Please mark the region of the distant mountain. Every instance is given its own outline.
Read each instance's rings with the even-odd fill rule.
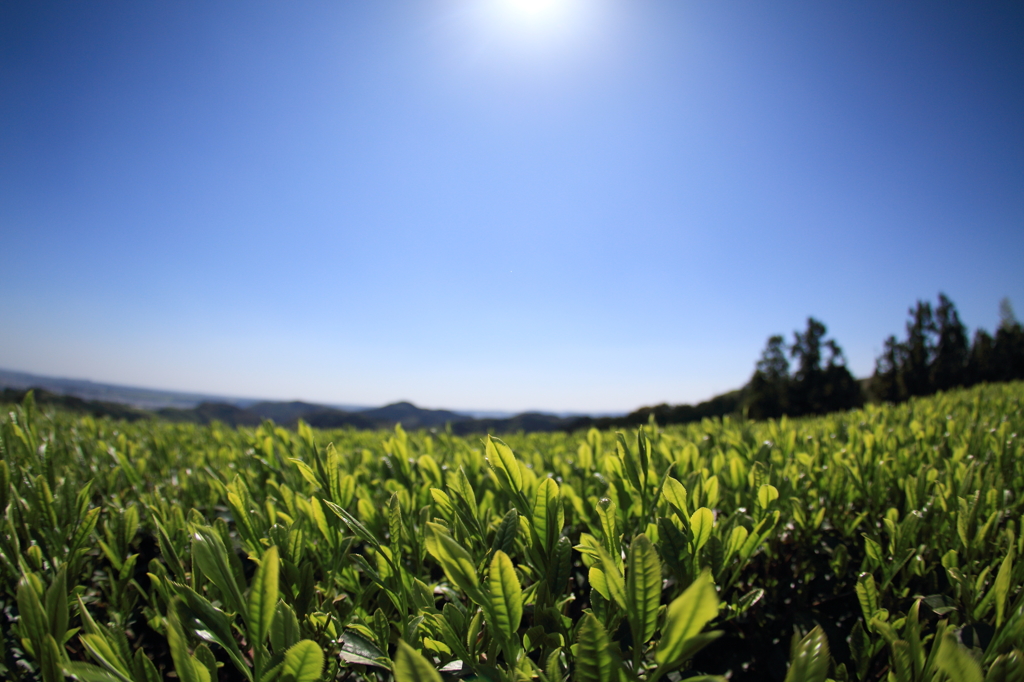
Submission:
[[[201,394],[158,390],[99,383],[86,380],[58,378],[0,369],[0,388],[24,390],[30,388],[44,389],[53,394],[72,396],[85,400],[119,403],[150,410],[168,407],[177,408],[188,408],[193,407],[204,401],[220,401],[235,404],[244,403],[245,401]]]
[[[571,431],[587,426],[588,417],[561,417],[556,415],[534,412],[529,412],[502,419],[489,418],[483,419],[471,419],[451,424],[453,434],[464,435],[476,433],[540,432]]]
[[[258,426],[263,420],[259,415],[248,409],[226,403],[214,402],[204,402],[192,408],[163,408],[156,411],[156,415],[169,421],[208,424],[216,421],[232,426]]]
[[[88,414],[94,417],[109,417],[113,419],[123,419],[131,422],[154,417],[150,412],[121,403],[86,400],[73,396],[56,394],[41,388],[34,388],[34,398],[37,404],[60,407],[66,410],[83,414]],[[29,389],[3,388],[0,392],[0,403],[21,403]]]
[[[188,409],[195,408],[203,403],[224,403],[247,409],[256,405],[309,405],[317,409],[339,409],[345,411],[369,410],[368,406],[354,405],[311,405],[307,403],[287,403],[267,402],[256,399],[197,393],[172,391],[101,383],[88,380],[52,377],[24,372],[0,369],[0,389],[9,388],[23,391],[30,388],[44,389],[53,394],[73,396],[84,400],[126,404],[146,410],[159,410],[165,408]]]
[[[443,427],[446,423],[453,423],[472,420],[470,416],[446,410],[421,409],[408,402],[400,402],[379,408],[361,411],[357,413],[372,420],[392,424],[401,422],[403,427],[412,429],[423,428]]]
[[[27,388],[35,388],[37,403],[54,405],[96,416],[130,420],[152,418],[201,424],[220,422],[230,426],[256,426],[266,420],[293,428],[300,419],[317,428],[390,429],[400,422],[408,430],[450,428],[455,434],[570,431],[588,428],[629,428],[645,424],[653,417],[659,424],[683,423],[741,412],[743,389],[726,393],[696,405],[660,405],[640,408],[626,415],[590,415],[529,412],[517,414],[486,412],[471,413],[440,409],[423,409],[405,401],[375,408],[333,406],[296,401],[282,402],[220,397],[101,384],[89,381],[64,379],[0,370],[0,402],[21,401]]]

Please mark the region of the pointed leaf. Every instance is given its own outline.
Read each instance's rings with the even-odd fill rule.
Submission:
[[[1019,650],[1015,649],[1009,653],[1001,655],[994,660],[985,678],[985,682],[1024,682],[1024,654]]]
[[[66,575],[66,565],[61,567],[47,591],[45,597],[45,602],[50,633],[57,642],[63,642],[68,625],[68,599]]]
[[[112,674],[126,682],[131,682],[131,676],[127,664],[116,651],[113,645],[109,642],[104,634],[97,633],[93,634],[81,634],[79,639],[90,655]]]
[[[694,554],[702,548],[710,538],[714,524],[714,516],[711,510],[706,507],[701,507],[695,511],[691,517],[690,522],[692,537],[692,548],[691,550]]]
[[[1014,552],[1015,547],[1012,542],[1006,556],[1001,564],[994,583],[993,588],[996,610],[996,628],[1000,627],[1004,620],[1007,597],[1010,590],[1012,579]]]
[[[534,506],[531,521],[532,527],[542,545],[543,553],[548,554],[561,531],[561,528],[554,528],[552,523],[554,514],[551,513],[555,505],[560,504],[558,484],[551,478],[545,478],[537,487]]]
[[[442,677],[431,662],[426,659],[418,652],[400,639],[398,645],[393,671],[395,678],[395,682],[443,682]]]
[[[181,682],[209,682],[208,674],[204,666],[193,659],[188,650],[184,634],[172,607],[165,621],[167,627],[166,635],[176,673]]]
[[[26,576],[22,577],[19,583],[17,591],[17,600],[20,617],[22,636],[29,638],[34,643],[41,643],[48,630],[48,620],[38,594]]]
[[[515,642],[523,611],[522,590],[513,565],[509,557],[499,549],[492,559],[488,581],[490,602],[490,611],[494,620],[492,627],[508,642]]]
[[[100,667],[93,664],[80,662],[71,662],[64,664],[63,668],[65,674],[83,682],[125,682],[125,679],[117,676],[110,672]]]
[[[176,585],[176,591],[187,607],[188,613],[202,624],[207,630],[197,631],[197,635],[203,639],[217,644],[225,650],[238,670],[251,680],[252,676],[251,670],[245,661],[236,641],[232,630],[231,621],[227,615],[215,607],[205,598],[187,586],[181,585]]]
[[[878,590],[873,575],[869,573],[863,573],[859,578],[855,588],[856,593],[866,622],[869,622],[878,609]]]
[[[615,660],[612,651],[612,646],[607,633],[605,629],[593,614],[587,613],[581,622],[577,639],[578,647],[576,658],[575,682],[612,682],[618,679]]]
[[[717,616],[719,600],[709,573],[705,571],[677,598],[668,606],[661,638],[659,642],[655,657],[660,666],[670,667],[682,663],[687,641],[697,636],[709,621]]]
[[[279,581],[279,558],[277,546],[272,546],[264,553],[262,558],[253,578],[248,598],[246,624],[249,631],[249,639],[251,644],[263,644],[267,638],[276,609],[278,599]]]
[[[226,549],[218,534],[210,528],[197,528],[194,532],[192,538],[193,558],[201,571],[221,592],[228,608],[237,613],[245,613],[245,601],[233,573]]]
[[[292,680],[296,682],[316,682],[321,676],[324,664],[324,657],[322,649],[314,641],[306,639],[300,641],[286,651],[281,673],[282,678]]]
[[[821,628],[816,626],[802,639],[798,640],[795,636],[791,650],[791,656],[790,667],[784,682],[825,682],[831,662],[831,658],[827,638]]]
[[[602,566],[602,570],[607,588],[607,590],[611,597],[623,610],[627,609],[625,584],[619,568],[614,560],[602,549],[600,551]]]
[[[500,472],[499,481],[504,477],[504,482],[511,487],[512,491],[517,492],[522,490],[523,483],[522,474],[517,460],[511,448],[499,439],[488,436],[486,446],[486,456],[488,463],[495,472]]]
[[[685,487],[675,478],[670,477],[666,479],[662,494],[667,499],[671,505],[677,509],[679,513],[686,517],[689,517],[687,502],[687,492]]]
[[[478,603],[483,601],[475,564],[469,553],[456,541],[449,535],[444,527],[433,523],[427,523],[433,542],[428,544],[428,549],[441,566],[451,583],[463,590],[469,597]]]
[[[948,675],[950,679],[959,682],[983,682],[983,677],[981,667],[966,648],[959,644],[955,635],[951,631],[946,631],[942,638],[936,660],[937,667]]]
[[[146,656],[144,650],[140,647],[136,652],[134,658],[135,682],[161,682],[161,677],[159,672],[149,657]]]
[[[640,534],[634,540],[629,550],[625,591],[626,607],[635,643],[643,644],[649,641],[655,632],[661,595],[662,581],[661,564],[656,551],[645,534]]]

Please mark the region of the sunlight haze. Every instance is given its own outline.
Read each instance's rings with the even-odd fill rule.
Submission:
[[[137,386],[238,396],[373,405],[405,399],[428,408],[626,412],[644,404],[696,402],[745,384],[770,334],[792,335],[811,315],[827,324],[857,378],[870,375],[888,334],[903,335],[909,306],[945,292],[970,328],[995,329],[1004,296],[1024,314],[1024,11],[1020,4],[620,2],[608,0],[422,0],[396,3],[6,2],[0,8],[0,368]]]

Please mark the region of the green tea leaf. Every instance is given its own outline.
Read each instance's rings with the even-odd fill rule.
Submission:
[[[523,608],[521,587],[510,558],[502,551],[498,549],[492,560],[488,579],[490,611],[494,620],[491,627],[508,642],[516,641],[516,633],[519,629]]]
[[[297,682],[315,682],[320,679],[324,663],[324,656],[320,646],[311,640],[306,639],[300,641],[287,650],[285,654],[283,666],[281,673],[282,679]]]
[[[204,625],[206,629],[197,633],[201,637],[206,640],[217,644],[225,650],[237,669],[245,675],[248,679],[252,679],[252,673],[248,665],[244,660],[233,633],[230,619],[206,599],[187,586],[179,585],[175,587],[178,595],[183,601],[192,617]]]
[[[98,633],[80,635],[80,641],[93,659],[97,661],[108,671],[126,682],[131,682],[131,674],[127,664],[116,651],[113,644],[108,640],[106,635]]]
[[[53,636],[49,633],[46,633],[41,644],[41,651],[37,650],[36,658],[40,665],[40,671],[42,674],[42,682],[64,682],[63,668],[62,664],[64,659],[61,650]]]
[[[602,567],[602,571],[609,596],[624,610],[627,608],[625,584],[619,568],[614,560],[602,549],[601,551]]]
[[[18,584],[17,595],[17,601],[20,616],[22,635],[32,640],[34,644],[39,645],[48,631],[48,619],[35,588],[31,585],[27,577],[22,577]]]
[[[689,517],[687,505],[687,493],[686,489],[680,482],[670,476],[666,479],[662,494],[669,503],[679,511],[684,517]]]
[[[641,534],[636,537],[631,545],[627,561],[627,571],[625,589],[626,608],[635,643],[645,644],[653,637],[656,627],[661,594],[662,582],[661,564],[656,551],[645,534]]]
[[[967,649],[960,645],[955,635],[948,630],[942,638],[936,660],[937,667],[948,675],[950,679],[959,682],[984,682],[982,671],[980,666]]]
[[[727,561],[737,554],[741,549],[749,534],[748,530],[742,526],[736,526],[731,531],[725,549],[724,561]]]
[[[134,658],[135,682],[161,682],[161,677],[159,672],[149,657],[146,656],[142,647],[136,650]]]
[[[68,596],[66,574],[66,565],[61,567],[45,595],[45,602],[50,633],[54,638],[56,642],[63,642],[68,625]]]
[[[269,633],[272,650],[276,653],[284,652],[300,640],[300,627],[293,608],[280,599],[275,610],[275,615],[271,622]]]
[[[589,569],[588,576],[588,581],[592,589],[597,591],[606,600],[610,601],[612,598],[608,585],[606,575],[602,569],[593,566]]]
[[[821,628],[816,626],[802,639],[794,636],[791,649],[790,666],[784,682],[825,682],[831,662],[831,658],[827,638]]]
[[[388,656],[368,639],[353,630],[346,630],[342,639],[340,657],[347,662],[362,665],[366,665],[389,669],[385,662]]]
[[[1024,682],[1024,654],[1019,650],[1015,649],[1009,653],[998,656],[992,664],[985,679],[985,682]]]
[[[714,516],[711,510],[706,507],[701,507],[695,511],[690,520],[691,531],[692,535],[691,548],[691,552],[695,554],[706,544],[710,537],[714,526]]]
[[[110,672],[93,664],[80,662],[70,662],[64,664],[63,669],[65,674],[83,682],[134,682],[134,680],[117,676]]]
[[[265,552],[255,573],[250,590],[247,607],[247,622],[251,643],[261,644],[265,641],[268,634],[274,617],[278,599],[279,577],[279,561],[278,550],[276,546],[272,546]]]
[[[577,639],[576,669],[574,678],[575,682],[615,682],[618,678],[616,662],[612,650],[612,646],[605,629],[593,614],[587,613],[580,624]]]
[[[418,652],[400,639],[398,645],[393,670],[396,682],[443,682],[442,678],[432,663],[427,660]]]
[[[486,455],[488,463],[499,475],[499,479],[508,484],[513,492],[521,492],[523,485],[522,473],[517,460],[512,450],[500,439],[488,436],[486,446]]]
[[[441,566],[451,583],[463,590],[469,597],[478,603],[483,603],[482,594],[479,589],[479,582],[474,561],[469,553],[456,541],[450,536],[444,527],[433,523],[427,523],[433,542],[428,544],[428,549]]]
[[[209,675],[206,667],[193,658],[188,652],[186,639],[172,607],[165,621],[167,628],[166,635],[175,671],[181,682],[210,682]]]
[[[635,490],[639,491],[643,491],[643,484],[640,477],[639,464],[637,460],[631,452],[622,433],[616,433],[617,449],[621,463],[626,474],[626,478]]]
[[[534,506],[531,521],[533,529],[542,545],[545,554],[550,552],[558,536],[561,532],[561,528],[554,528],[553,507],[560,504],[558,484],[552,478],[545,478],[537,487]]]
[[[357,536],[370,544],[375,548],[380,548],[381,544],[372,532],[361,522],[354,516],[346,510],[339,506],[327,500],[322,500],[350,529]]]
[[[1011,586],[1013,570],[1013,562],[1015,545],[1011,544],[1006,556],[1001,564],[992,589],[994,594],[996,610],[996,628],[1001,627],[1004,620],[1007,597]]]
[[[863,573],[859,578],[855,588],[860,605],[866,622],[869,622],[879,608],[878,601],[879,595],[873,575],[869,573]]]
[[[221,592],[229,609],[237,613],[244,613],[246,605],[239,587],[232,571],[226,548],[217,533],[208,528],[197,528],[193,533],[192,541],[193,559],[203,573]]]
[[[699,635],[707,623],[717,616],[719,600],[709,572],[705,571],[677,598],[670,603],[667,609],[661,639],[658,644],[655,658],[659,665],[668,668],[674,667],[684,662],[689,651],[688,643]]]
[[[779,493],[777,488],[769,484],[762,484],[758,490],[757,498],[758,504],[762,509],[767,509],[771,503],[779,498]]]

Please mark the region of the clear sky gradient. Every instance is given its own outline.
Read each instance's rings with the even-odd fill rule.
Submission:
[[[97,381],[245,396],[373,405],[407,398],[423,406],[503,410],[626,411],[644,404],[694,402],[746,383],[768,335],[801,329],[809,314],[825,321],[858,376],[869,375],[887,334],[902,334],[909,305],[947,293],[971,328],[995,329],[1004,295],[1024,314],[1024,4],[1017,2],[720,2],[557,0],[534,7],[503,0],[424,0],[416,2],[2,2],[0,10],[0,367]]]

